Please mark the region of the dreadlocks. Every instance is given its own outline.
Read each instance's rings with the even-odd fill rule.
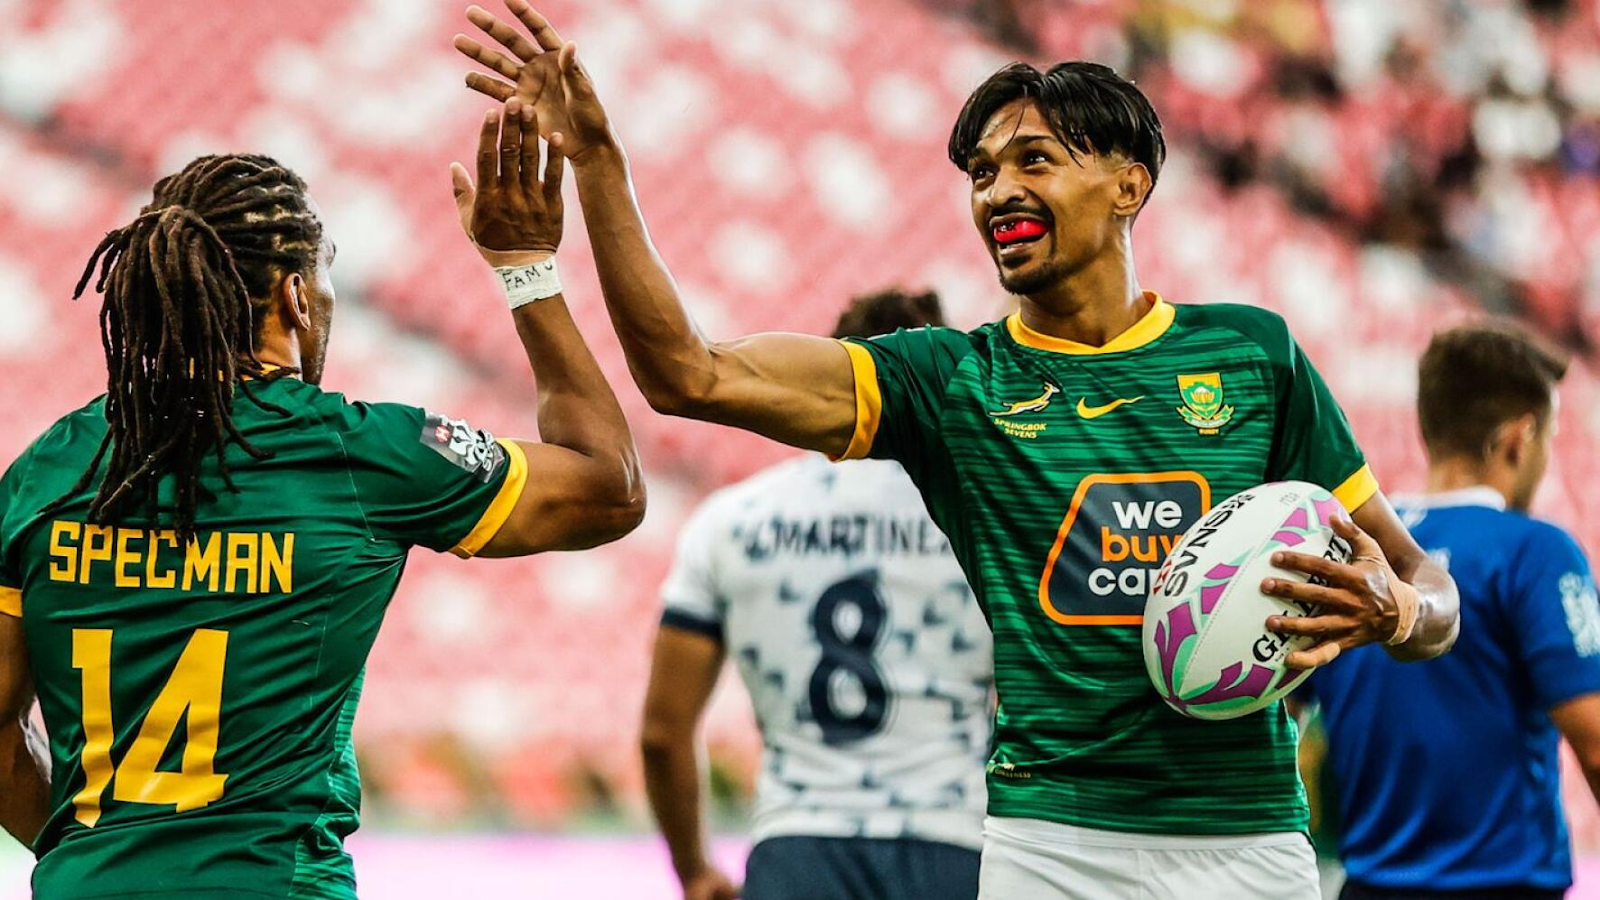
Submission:
[[[157,487],[166,474],[174,475],[174,524],[181,543],[193,536],[196,502],[205,494],[198,477],[207,451],[215,453],[226,488],[235,489],[223,450],[232,441],[258,460],[269,455],[248,443],[232,420],[235,386],[260,407],[287,414],[253,396],[248,379],[272,380],[294,372],[283,368],[268,370],[255,355],[258,321],[279,278],[291,272],[308,273],[316,264],[322,229],[308,202],[304,181],[269,157],[250,155],[205,156],[155,183],[153,199],[130,224],[109,233],[94,251],[74,292],[80,298],[99,265],[95,290],[104,295],[99,324],[109,373],[106,401],[107,433],[84,474],[58,505],[87,488],[109,453],[104,477],[90,505],[89,520],[100,524],[120,518],[137,502],[156,512]]]

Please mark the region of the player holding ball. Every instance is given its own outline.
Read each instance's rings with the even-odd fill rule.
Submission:
[[[970,177],[972,218],[1019,313],[969,332],[931,327],[844,342],[788,333],[709,343],[696,329],[650,240],[632,190],[627,157],[573,48],[525,0],[507,0],[533,39],[475,7],[468,15],[503,51],[460,35],[456,47],[510,83],[477,72],[468,85],[501,100],[516,96],[535,105],[542,128],[563,132],[611,317],[639,387],[658,411],[739,427],[836,457],[898,459],[951,542],[993,629],[998,708],[980,891],[988,898],[1316,898],[1319,886],[1295,758],[1296,731],[1280,705],[1228,721],[1195,722],[1169,709],[1150,687],[1140,649],[1141,618],[1151,580],[1166,551],[1214,502],[1266,481],[1297,480],[1328,488],[1354,517],[1335,526],[1354,551],[1348,564],[1285,551],[1280,566],[1319,577],[1327,586],[1267,578],[1269,594],[1320,603],[1320,614],[1267,625],[1317,642],[1290,657],[1291,666],[1315,667],[1351,647],[1378,642],[1398,659],[1426,659],[1448,650],[1458,627],[1456,587],[1412,541],[1381,492],[1335,400],[1279,316],[1243,305],[1176,305],[1140,287],[1133,264],[1131,230],[1159,175],[1165,152],[1159,121],[1144,95],[1106,66],[1068,61],[1042,73],[1021,63],[1002,69],[971,94],[951,133],[949,158]]]

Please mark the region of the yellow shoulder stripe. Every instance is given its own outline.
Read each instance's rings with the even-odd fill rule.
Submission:
[[[861,345],[846,341],[840,341],[850,357],[853,372],[856,407],[856,422],[850,443],[842,455],[828,457],[833,461],[864,458],[871,451],[880,422],[882,399],[876,369],[875,360],[871,352]]]
[[[1365,464],[1331,492],[1341,502],[1347,511],[1353,514],[1373,496],[1378,492],[1379,484],[1369,466]]]
[[[22,617],[22,591],[18,588],[0,586],[0,614],[6,615],[18,618]]]
[[[528,465],[524,450],[512,440],[496,439],[508,455],[509,470],[501,487],[472,530],[449,551],[460,558],[469,558],[475,555],[495,536],[509,516],[522,494],[527,480]]]

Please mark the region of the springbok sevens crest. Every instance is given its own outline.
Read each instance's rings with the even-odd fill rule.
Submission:
[[[1184,405],[1177,407],[1177,411],[1188,424],[1196,428],[1200,434],[1210,435],[1215,434],[1230,421],[1234,413],[1234,407],[1223,404],[1223,387],[1219,372],[1177,376],[1179,393]]]

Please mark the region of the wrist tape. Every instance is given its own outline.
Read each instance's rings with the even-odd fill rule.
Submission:
[[[1411,637],[1419,615],[1419,598],[1417,590],[1411,585],[1394,578],[1391,583],[1391,592],[1398,604],[1399,620],[1395,633],[1385,643],[1390,646],[1403,644]]]
[[[501,280],[510,308],[515,309],[526,304],[558,295],[563,292],[554,256],[548,259],[525,266],[496,267],[495,271]]]

